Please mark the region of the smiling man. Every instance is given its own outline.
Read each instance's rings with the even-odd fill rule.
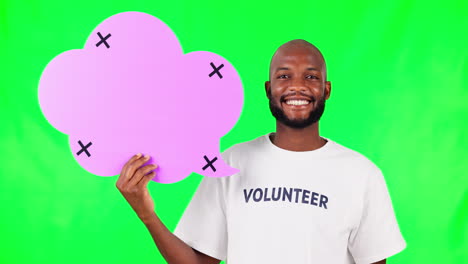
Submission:
[[[186,209],[173,234],[165,227],[151,208],[152,199],[147,195],[146,184],[150,177],[143,176],[149,171],[139,167],[147,160],[136,156],[129,161],[123,171],[120,189],[129,190],[131,186],[124,187],[125,179],[137,178],[130,182],[145,182],[133,192],[122,192],[148,228],[162,254],[169,263],[218,263],[224,259],[228,264],[285,263],[358,264],[385,263],[386,259],[404,249],[407,245],[398,227],[389,193],[381,170],[372,162],[361,154],[319,135],[318,123],[324,111],[326,100],[330,98],[331,84],[327,79],[325,60],[316,47],[304,40],[292,40],[280,46],[273,56],[270,64],[269,81],[265,81],[265,90],[271,112],[276,119],[276,132],[267,134],[250,141],[234,145],[222,154],[225,161],[241,172],[225,178],[203,178],[190,203]]]

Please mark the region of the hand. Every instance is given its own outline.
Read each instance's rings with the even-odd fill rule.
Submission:
[[[141,166],[150,159],[147,154],[144,158],[140,153],[133,156],[123,167],[120,175],[116,183],[116,186],[139,217],[142,220],[154,214],[154,203],[147,188],[148,182],[157,174],[153,170],[157,168],[157,165],[151,164],[141,167]]]

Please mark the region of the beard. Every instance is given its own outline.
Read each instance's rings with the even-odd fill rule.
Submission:
[[[309,114],[308,118],[298,119],[291,119],[285,115],[284,111],[273,101],[270,94],[269,99],[269,104],[270,110],[272,114],[276,119],[276,120],[280,122],[286,126],[296,129],[302,129],[309,126],[318,121],[319,121],[324,111],[325,105],[325,100],[324,96],[318,100],[315,109],[311,110]],[[312,104],[315,100],[312,100],[310,103]]]

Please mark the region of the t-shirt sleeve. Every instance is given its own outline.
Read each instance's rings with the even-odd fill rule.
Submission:
[[[222,178],[217,178],[203,177],[199,185],[186,209],[178,223],[173,233],[191,247],[205,254],[220,260],[226,260],[227,252],[227,230],[226,225],[225,202],[221,184]]]
[[[362,214],[358,225],[352,230],[349,238],[348,247],[357,264],[367,264],[376,262],[389,257],[401,251],[406,247],[406,243],[400,231],[395,215],[389,193],[381,170],[377,168],[374,173],[370,174],[367,179],[367,183],[364,197]]]

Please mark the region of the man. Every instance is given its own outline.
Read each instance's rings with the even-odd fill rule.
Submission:
[[[399,252],[407,246],[400,232],[385,181],[380,169],[364,156],[329,139],[319,136],[318,122],[324,110],[325,102],[330,96],[331,84],[326,78],[326,68],[323,56],[315,46],[303,40],[292,40],[279,47],[272,58],[270,66],[270,80],[264,84],[271,111],[276,120],[276,133],[270,133],[250,141],[234,145],[221,154],[227,163],[241,171],[237,174],[223,178],[204,177],[172,235],[154,213],[154,206],[145,184],[154,176],[155,165],[142,166],[148,159],[135,156],[125,165],[117,183],[119,189],[148,228],[157,246],[168,263],[218,263],[224,259],[229,264],[260,263],[316,263],[349,264],[386,263],[386,258]]]

